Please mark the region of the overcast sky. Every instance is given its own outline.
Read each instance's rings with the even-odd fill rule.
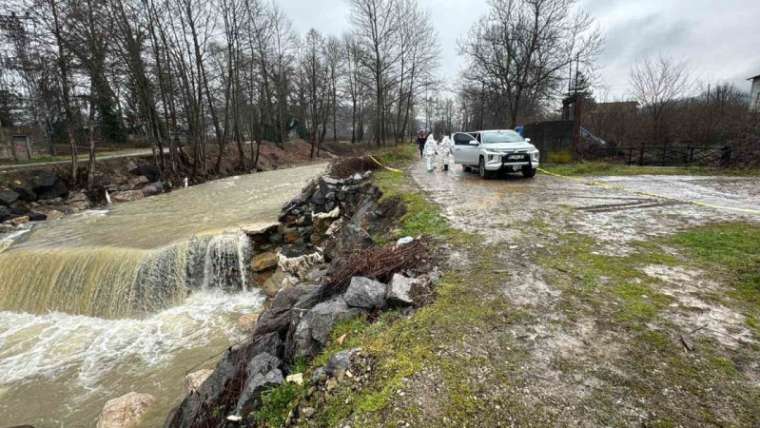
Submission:
[[[598,87],[595,91],[599,98],[618,99],[630,96],[628,76],[631,65],[644,56],[662,54],[687,62],[695,80],[703,82],[731,82],[748,91],[750,86],[746,79],[760,73],[760,0],[580,0],[579,4],[595,18],[604,35],[605,43],[598,62]],[[423,8],[429,11],[438,34],[442,53],[440,72],[442,77],[453,83],[465,59],[459,57],[457,41],[487,10],[487,0],[419,0]],[[290,18],[300,35],[313,27],[323,33],[338,35],[350,29],[348,0],[275,0]]]

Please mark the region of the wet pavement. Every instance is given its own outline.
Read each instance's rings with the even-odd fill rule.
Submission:
[[[509,227],[524,222],[543,222],[548,225],[589,235],[600,242],[604,248],[614,253],[625,252],[627,242],[660,236],[698,225],[721,221],[760,221],[760,178],[750,177],[654,176],[650,175],[617,177],[558,177],[540,174],[530,180],[516,174],[485,180],[474,174],[464,173],[458,165],[446,173],[439,169],[432,173],[426,172],[421,162],[412,168],[413,178],[442,208],[445,215],[455,227],[484,235],[489,243],[525,239],[516,228]]]

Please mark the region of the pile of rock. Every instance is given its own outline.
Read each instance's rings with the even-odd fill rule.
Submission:
[[[223,426],[243,420],[260,405],[263,391],[287,381],[303,382],[302,378],[292,371],[293,361],[312,358],[324,349],[336,324],[356,317],[369,316],[389,308],[412,308],[420,305],[416,297],[428,291],[431,279],[427,276],[416,279],[397,271],[387,283],[360,276],[352,277],[348,286],[336,295],[325,278],[330,257],[326,249],[346,246],[345,250],[373,244],[363,225],[375,210],[381,194],[371,183],[367,172],[344,179],[321,177],[307,187],[300,197],[286,205],[280,217],[281,224],[249,233],[255,250],[250,268],[255,282],[264,281],[264,291],[273,298],[255,321],[255,328],[249,342],[229,349],[213,373],[183,401],[167,420],[167,427],[206,426]],[[328,365],[324,372],[331,373],[337,370]],[[340,251],[330,253],[338,256]]]
[[[9,221],[8,225],[16,226],[31,221],[41,221],[50,218],[59,218],[64,214],[58,209],[64,205],[67,198],[71,196],[67,185],[58,175],[51,171],[39,170],[24,176],[16,178],[4,184],[0,190],[0,222]]]
[[[354,213],[363,201],[375,201],[380,197],[380,192],[368,179],[372,172],[369,171],[363,174],[357,174],[344,179],[338,179],[327,176],[323,176],[309,184],[300,195],[285,206],[279,219],[282,226],[282,232],[286,242],[300,244],[308,243],[319,244],[332,234],[329,227],[334,221],[348,213]]]
[[[322,300],[323,291],[320,285],[301,284],[281,289],[274,298],[270,307],[259,316],[251,342],[231,349],[224,356],[221,363],[205,382],[186,398],[169,419],[169,426],[192,426],[191,421],[213,421],[221,424],[224,417],[229,421],[242,420],[260,404],[261,395],[265,390],[283,383],[291,369],[292,362],[304,358],[312,358],[324,349],[334,327],[338,322],[369,314],[386,308],[415,305],[412,296],[417,282],[398,273],[388,285],[362,276],[353,278],[349,287],[343,294]],[[224,415],[208,412],[210,408],[224,409]],[[335,370],[332,365],[324,369],[330,374]]]

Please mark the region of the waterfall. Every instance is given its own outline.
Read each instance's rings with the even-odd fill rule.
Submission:
[[[124,318],[145,315],[181,302],[194,289],[218,288],[231,291],[246,289],[247,273],[246,267],[251,255],[251,242],[245,233],[238,231],[213,235],[195,236],[188,241],[156,249],[139,249],[103,247],[34,248],[12,248],[0,254],[0,310],[24,311],[41,314],[55,312],[111,318]]]

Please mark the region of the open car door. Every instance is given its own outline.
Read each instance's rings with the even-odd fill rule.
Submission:
[[[455,163],[465,165],[474,165],[477,163],[478,143],[474,135],[464,132],[453,133],[452,139],[454,143],[454,148],[453,148]]]

